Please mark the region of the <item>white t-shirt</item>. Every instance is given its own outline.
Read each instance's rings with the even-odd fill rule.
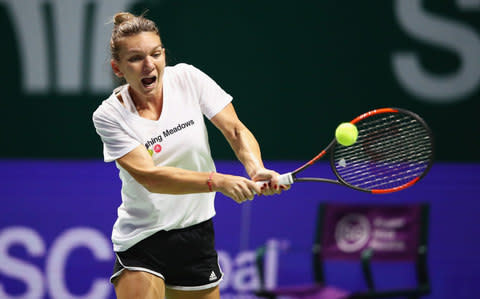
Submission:
[[[110,97],[101,104],[93,114],[93,121],[97,132],[103,141],[105,162],[111,162],[123,156],[140,145],[144,145],[149,151],[156,166],[171,166],[196,171],[206,172],[215,171],[215,167],[208,142],[208,136],[203,115],[210,119],[223,109],[233,98],[225,92],[208,76],[193,66],[185,64],[179,64],[172,67],[166,67],[163,76],[163,108],[160,118],[156,121],[143,118],[137,112],[128,91],[128,84],[115,89]],[[113,227],[112,238],[114,251],[125,251],[136,243],[160,230],[169,230],[187,227],[209,219],[215,215],[214,204],[214,193],[201,193],[178,195],[151,193],[134,179],[126,170],[116,163],[122,183],[121,197],[122,202],[118,209],[118,218]],[[122,96],[124,105],[117,98],[118,93]]]

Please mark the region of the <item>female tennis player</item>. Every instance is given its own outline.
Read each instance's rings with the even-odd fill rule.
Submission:
[[[112,238],[116,259],[112,279],[118,299],[131,298],[219,298],[219,284],[222,278],[214,245],[213,217],[215,192],[218,191],[239,203],[253,198],[255,194],[273,195],[288,187],[278,185],[278,173],[264,168],[258,143],[252,134],[238,118],[231,102],[233,98],[219,87],[211,78],[195,67],[185,64],[166,66],[165,50],[155,23],[144,17],[121,12],[115,15],[110,44],[112,58],[111,66],[116,76],[125,79],[126,84],[115,89],[109,98],[102,102],[93,115],[94,125],[103,143],[104,161],[116,161],[122,183],[122,202],[118,209],[118,217],[113,227]],[[211,156],[204,116],[210,120],[225,136],[250,178],[217,173]],[[271,184],[257,185],[254,181],[271,181]]]

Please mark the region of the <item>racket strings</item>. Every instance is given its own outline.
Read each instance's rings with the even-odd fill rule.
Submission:
[[[397,186],[397,183],[401,182],[400,186],[401,185],[417,177],[422,173],[424,169],[423,167],[417,169],[420,170],[421,168],[421,171],[413,172],[411,173],[408,171],[404,173],[400,173],[395,176],[393,176],[387,181],[374,180],[365,183],[368,184],[369,189],[384,189],[385,185],[386,186],[394,187]]]
[[[409,165],[405,165],[400,168],[390,168],[390,171],[382,171],[375,174],[369,176],[352,179],[342,177],[351,184],[363,188],[377,188],[381,186],[390,186],[395,183],[406,180],[407,182],[412,178],[417,177],[424,171],[425,167],[424,165],[411,164]],[[388,176],[388,180],[384,179]]]
[[[395,151],[400,145],[403,152],[404,152],[404,156],[412,159],[412,155],[408,155],[413,151],[405,152],[411,150],[418,153],[426,152],[427,153],[431,153],[429,136],[424,136],[418,135],[425,129],[421,128],[415,128],[417,129],[407,131],[408,133],[397,138],[393,136],[386,137],[381,141],[375,143],[371,143],[368,147],[368,152],[377,153],[377,162],[380,163],[391,160],[398,159],[403,156],[395,156]],[[357,144],[356,146],[339,148],[335,153],[337,160],[347,157],[351,161],[350,166],[353,167],[363,162],[372,160],[372,157],[365,154],[365,146],[362,142],[361,146]],[[390,152],[390,155],[383,155],[383,160],[381,154],[385,152]]]
[[[373,127],[362,125],[358,125],[359,134],[358,138],[361,142],[357,141],[353,146],[347,147],[339,147],[337,150],[338,153],[346,152],[350,153],[356,149],[358,149],[370,143],[373,145],[377,144],[381,138],[387,135],[391,135],[389,131],[385,129],[388,126],[393,127],[393,124],[397,124],[400,120],[383,123],[383,126],[377,125]],[[405,136],[399,136],[402,137],[406,137],[418,133],[418,129],[422,131],[426,130],[422,127],[418,127],[418,123],[414,120],[410,121],[410,125],[406,122],[400,126],[394,127],[400,131],[405,130],[406,132]],[[403,118],[403,120],[408,120],[407,118]]]
[[[368,150],[373,152],[388,151],[396,149],[400,145],[406,147],[412,145],[421,145],[421,138],[411,138],[416,137],[418,132],[423,131],[423,128],[417,128],[408,132],[406,135],[398,137],[392,136],[385,137],[384,140],[377,142],[372,142],[368,143]],[[337,156],[344,155],[354,156],[359,154],[364,155],[365,149],[365,142],[360,145],[355,145],[350,148],[348,147],[343,147],[343,149],[339,149],[336,153]],[[429,136],[424,136],[423,138],[426,143],[430,144]],[[359,138],[363,137],[360,134]]]
[[[392,163],[386,163],[375,166],[378,170],[372,173],[372,166],[366,163],[359,167],[343,172],[339,170],[341,177],[346,181],[353,185],[363,188],[369,187],[370,188],[389,185],[403,179],[408,180],[412,177],[419,176],[424,171],[428,164],[420,164],[416,162],[414,163],[408,163],[398,164],[393,166]],[[368,176],[363,173],[367,171]],[[416,155],[420,156],[421,154]]]
[[[416,122],[416,120],[412,120],[411,118],[402,116],[401,118],[396,115],[390,115],[380,118],[368,119],[368,121],[364,121],[357,124],[357,128],[360,129],[364,133],[371,133],[366,137],[365,142],[378,138],[378,135],[384,135],[388,133],[385,128],[397,126],[400,124],[404,126],[410,122]]]
[[[431,153],[430,145],[430,141],[427,136],[422,139],[416,140],[406,139],[402,141],[394,142],[380,149],[388,150],[393,152],[389,155],[385,155],[383,159],[379,155],[375,162],[380,163],[387,161],[391,161],[395,159],[397,160],[402,157],[394,154],[393,150],[397,149],[401,144],[402,148],[403,156],[409,158],[409,160],[412,160],[413,156],[407,154],[416,153],[420,154],[423,153]],[[348,157],[350,161],[355,161],[349,165],[353,167],[358,163],[360,163],[371,160],[371,157],[366,156],[362,150],[356,150],[349,153],[345,152],[336,156],[340,159],[343,157]],[[372,147],[368,150],[373,150],[377,151],[381,148],[377,146],[376,147]]]
[[[334,153],[335,168],[337,172],[344,181],[351,185],[370,190],[380,188],[386,189],[400,186],[421,175],[428,166],[432,155],[432,141],[427,129],[415,118],[407,114],[397,113],[391,113],[364,119],[357,124],[359,135],[356,143],[349,147],[336,146]]]
[[[364,171],[368,170],[372,167],[370,163],[355,163],[349,167],[344,169],[336,167],[342,177],[346,180],[352,180],[358,177],[358,181],[372,177],[378,176],[378,174],[386,175],[392,172],[397,172],[401,170],[406,167],[414,167],[419,164],[423,166],[423,163],[413,162],[415,163],[408,163],[396,164],[392,163],[397,159],[407,157],[405,156],[410,156],[425,159],[423,158],[428,158],[429,152],[417,153],[414,150],[395,156],[390,159],[382,161],[383,162],[376,165],[385,170],[380,173],[376,173],[368,175],[362,175]],[[340,167],[342,167],[343,162],[341,160],[338,162]]]

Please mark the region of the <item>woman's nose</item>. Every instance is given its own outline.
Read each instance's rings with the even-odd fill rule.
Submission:
[[[154,67],[153,58],[152,58],[149,56],[148,55],[145,59],[144,66],[144,70],[149,71],[151,71]]]

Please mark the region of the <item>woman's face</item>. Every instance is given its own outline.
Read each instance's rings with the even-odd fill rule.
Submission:
[[[114,73],[119,77],[125,78],[127,82],[136,94],[146,96],[159,96],[162,91],[162,78],[166,63],[165,58],[165,53],[159,36],[153,32],[143,32],[138,34],[122,38],[119,42],[119,60],[113,59],[111,62]]]

